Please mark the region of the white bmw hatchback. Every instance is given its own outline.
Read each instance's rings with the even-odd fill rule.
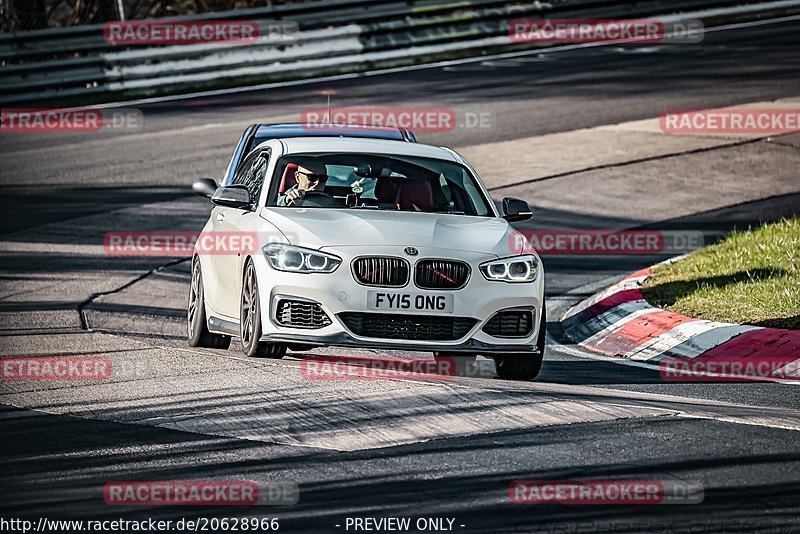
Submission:
[[[492,357],[500,378],[529,379],[537,375],[542,363],[545,336],[544,275],[538,255],[509,223],[531,218],[531,208],[522,200],[506,197],[500,214],[476,172],[462,157],[450,149],[388,140],[308,137],[270,140],[256,147],[244,160],[228,185],[217,188],[213,180],[195,182],[195,190],[212,198],[213,210],[199,237],[192,261],[192,279],[188,305],[188,338],[191,346],[228,348],[231,338],[239,338],[245,355],[279,358],[291,351],[330,346],[433,352],[436,357]],[[213,247],[235,236],[243,247]]]

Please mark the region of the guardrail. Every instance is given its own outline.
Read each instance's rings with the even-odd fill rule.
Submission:
[[[530,17],[569,18],[637,18],[687,13],[709,24],[723,20],[800,13],[800,0],[752,1],[742,4],[743,0],[561,0],[512,2],[508,0],[324,0],[302,3],[167,19],[171,21],[249,20],[258,22],[262,27],[273,22],[293,23],[298,31],[278,38],[268,35],[248,44],[207,44],[140,47],[113,45],[104,39],[102,25],[0,34],[0,104],[56,100],[97,100],[268,82],[412,64],[442,59],[529,48],[536,45],[512,43],[508,33],[510,19]]]

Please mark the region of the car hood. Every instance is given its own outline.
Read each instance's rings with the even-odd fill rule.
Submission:
[[[292,244],[315,249],[354,246],[376,246],[395,245],[458,250],[503,256],[513,255],[512,247],[515,231],[504,219],[458,215],[372,210],[304,209],[275,209],[263,208],[261,216],[279,228]]]

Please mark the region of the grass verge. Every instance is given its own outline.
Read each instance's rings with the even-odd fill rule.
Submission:
[[[674,263],[657,267],[643,285],[642,295],[652,305],[692,317],[718,321],[778,328],[800,329],[800,218],[793,218],[746,231],[733,233],[717,244],[701,249]]]

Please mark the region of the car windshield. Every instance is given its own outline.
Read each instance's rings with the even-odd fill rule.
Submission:
[[[491,207],[473,175],[462,165],[451,161],[410,156],[342,153],[286,155],[277,162],[267,206],[315,208],[365,209],[443,213],[477,216],[494,216]]]

